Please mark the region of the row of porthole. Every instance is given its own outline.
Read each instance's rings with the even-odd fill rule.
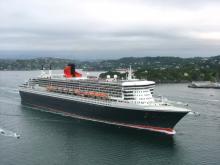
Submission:
[[[133,93],[145,93],[149,91],[147,91],[133,91]]]
[[[133,101],[133,103],[137,104],[138,103],[145,104],[146,102],[137,101]]]
[[[146,95],[134,95],[137,96],[151,96],[148,94],[144,94]]]

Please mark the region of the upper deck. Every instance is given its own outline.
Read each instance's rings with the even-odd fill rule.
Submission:
[[[131,75],[131,68],[126,80],[120,79],[114,76],[114,78],[110,78],[108,75],[106,79],[101,79],[96,77],[82,76],[77,71],[75,76],[72,76],[72,73],[58,74],[52,74],[51,70],[47,75],[43,70],[40,76],[31,79],[26,83],[22,85],[20,89],[24,91],[35,93],[41,93],[45,95],[52,95],[58,97],[66,97],[69,99],[75,99],[82,100],[86,102],[91,102],[97,104],[116,105],[117,103],[117,106],[122,105],[126,107],[142,107],[142,109],[149,108],[163,107],[164,106],[171,108],[171,106],[166,101],[166,104],[163,100],[153,97],[154,91],[155,82],[146,80],[133,79]],[[67,73],[72,68],[67,68]]]
[[[33,88],[37,89],[38,86],[45,88],[50,92],[64,93],[84,96],[87,97],[107,98],[111,100],[116,101],[128,102],[133,104],[144,105],[148,104],[154,101],[153,94],[154,87],[156,82],[145,80],[133,79],[130,71],[130,74],[126,80],[120,79],[114,76],[112,79],[109,75],[106,79],[99,78],[92,76],[65,76],[70,73],[60,74],[52,74],[50,70],[48,75],[43,71],[40,76],[29,80],[27,85]],[[81,73],[77,73],[78,75]]]

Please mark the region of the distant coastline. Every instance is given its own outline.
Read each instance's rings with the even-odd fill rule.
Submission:
[[[50,57],[45,58],[23,59],[0,59],[0,70],[3,71],[14,70],[18,71],[31,70],[39,70],[43,64],[45,69],[49,69],[49,65],[52,65],[52,69],[63,69],[64,66],[69,63],[75,63],[79,69],[82,69],[88,71],[101,71],[105,70],[109,72],[101,74],[101,78],[108,74],[112,75],[117,74],[121,78],[125,78],[126,74],[126,69],[131,65],[134,70],[134,77],[141,79],[146,79],[155,81],[158,83],[185,83],[193,81],[218,81],[220,74],[220,54],[219,56],[207,57],[182,58],[176,57],[129,57],[123,58],[116,60],[88,61],[79,61],[71,59],[52,58]]]

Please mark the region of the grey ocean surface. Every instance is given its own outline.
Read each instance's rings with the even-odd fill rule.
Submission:
[[[29,107],[25,107],[21,105],[17,86],[29,78],[38,75],[40,71],[0,71],[0,130],[4,130],[6,134],[0,134],[0,165],[68,165],[72,164],[77,165],[136,165],[153,164],[158,165],[163,164],[184,164],[188,165],[205,164],[220,164],[220,90],[216,89],[195,89],[187,88],[187,84],[165,84],[157,85],[155,89],[157,94],[159,93],[170,100],[188,103],[190,108],[201,115],[188,115],[179,122],[175,128],[177,134],[173,137],[142,131],[134,130],[101,124],[78,120],[70,118],[35,110]],[[15,133],[21,135],[20,139],[16,138]]]

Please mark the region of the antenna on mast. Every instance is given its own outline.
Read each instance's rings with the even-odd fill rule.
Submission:
[[[132,78],[132,73],[131,64],[129,69],[128,76],[128,80],[131,80]]]
[[[50,68],[52,68],[50,63],[49,68],[49,77],[53,76],[52,75],[52,69]]]
[[[41,65],[41,76],[42,78],[45,74],[44,69],[44,65]]]

